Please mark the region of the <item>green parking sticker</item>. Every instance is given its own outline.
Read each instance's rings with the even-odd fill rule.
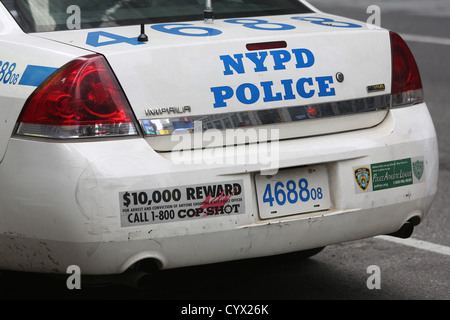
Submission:
[[[355,167],[353,167],[355,186],[356,193],[384,190],[399,187],[410,185],[424,181],[424,157],[418,157],[414,158],[408,158],[377,163]]]

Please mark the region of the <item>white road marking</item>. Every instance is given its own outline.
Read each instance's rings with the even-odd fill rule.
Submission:
[[[450,38],[445,38],[429,36],[418,35],[406,34],[401,34],[402,38],[406,41],[417,42],[433,44],[444,45],[450,45]]]
[[[425,241],[419,240],[412,238],[405,239],[397,238],[390,236],[376,236],[375,238],[381,239],[392,242],[424,250],[450,256],[450,247],[442,245],[432,243]]]

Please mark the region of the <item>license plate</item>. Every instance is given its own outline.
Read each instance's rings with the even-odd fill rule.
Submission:
[[[283,170],[272,176],[262,175],[256,175],[255,178],[259,211],[262,219],[305,213],[329,209],[331,206],[327,173],[326,166],[321,165],[289,170]]]

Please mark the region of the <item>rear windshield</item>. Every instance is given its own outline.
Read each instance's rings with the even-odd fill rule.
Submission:
[[[202,20],[206,2],[205,0],[1,0],[25,32],[38,32],[118,26],[138,24],[142,22],[147,23],[154,23]],[[307,13],[312,11],[297,0],[211,0],[215,19],[275,15],[291,13]]]

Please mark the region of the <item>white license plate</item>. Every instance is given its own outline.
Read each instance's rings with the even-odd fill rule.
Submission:
[[[321,165],[310,166],[297,169],[283,170],[272,176],[260,175],[256,175],[255,180],[256,184],[258,204],[260,215],[262,219],[284,216],[329,209],[331,206],[327,173],[326,166]]]

